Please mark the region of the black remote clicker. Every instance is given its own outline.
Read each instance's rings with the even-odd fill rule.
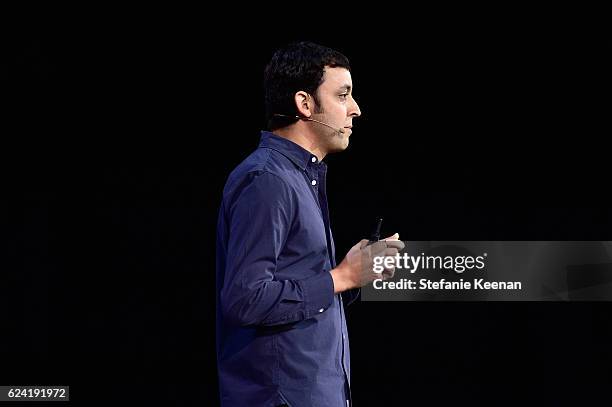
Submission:
[[[370,245],[380,240],[380,235],[381,227],[383,219],[378,217],[376,225],[373,232],[370,237],[367,245]]]

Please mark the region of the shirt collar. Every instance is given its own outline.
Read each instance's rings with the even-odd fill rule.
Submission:
[[[316,164],[320,163],[324,167],[325,163],[319,161],[316,156],[297,144],[283,137],[279,136],[267,131],[262,131],[259,147],[274,149],[287,157],[297,166],[303,170],[305,170],[308,165]]]

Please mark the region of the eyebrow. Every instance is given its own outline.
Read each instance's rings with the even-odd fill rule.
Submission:
[[[342,91],[343,90],[349,91],[353,88],[350,85],[346,84],[342,86],[338,89]]]

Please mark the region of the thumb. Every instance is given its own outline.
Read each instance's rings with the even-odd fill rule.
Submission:
[[[399,233],[395,233],[395,234],[391,236],[384,239],[382,240],[399,240]]]

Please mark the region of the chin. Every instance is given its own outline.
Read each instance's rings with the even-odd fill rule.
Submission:
[[[330,152],[339,152],[343,151],[347,149],[349,144],[347,139],[347,141],[345,143],[334,145]]]

